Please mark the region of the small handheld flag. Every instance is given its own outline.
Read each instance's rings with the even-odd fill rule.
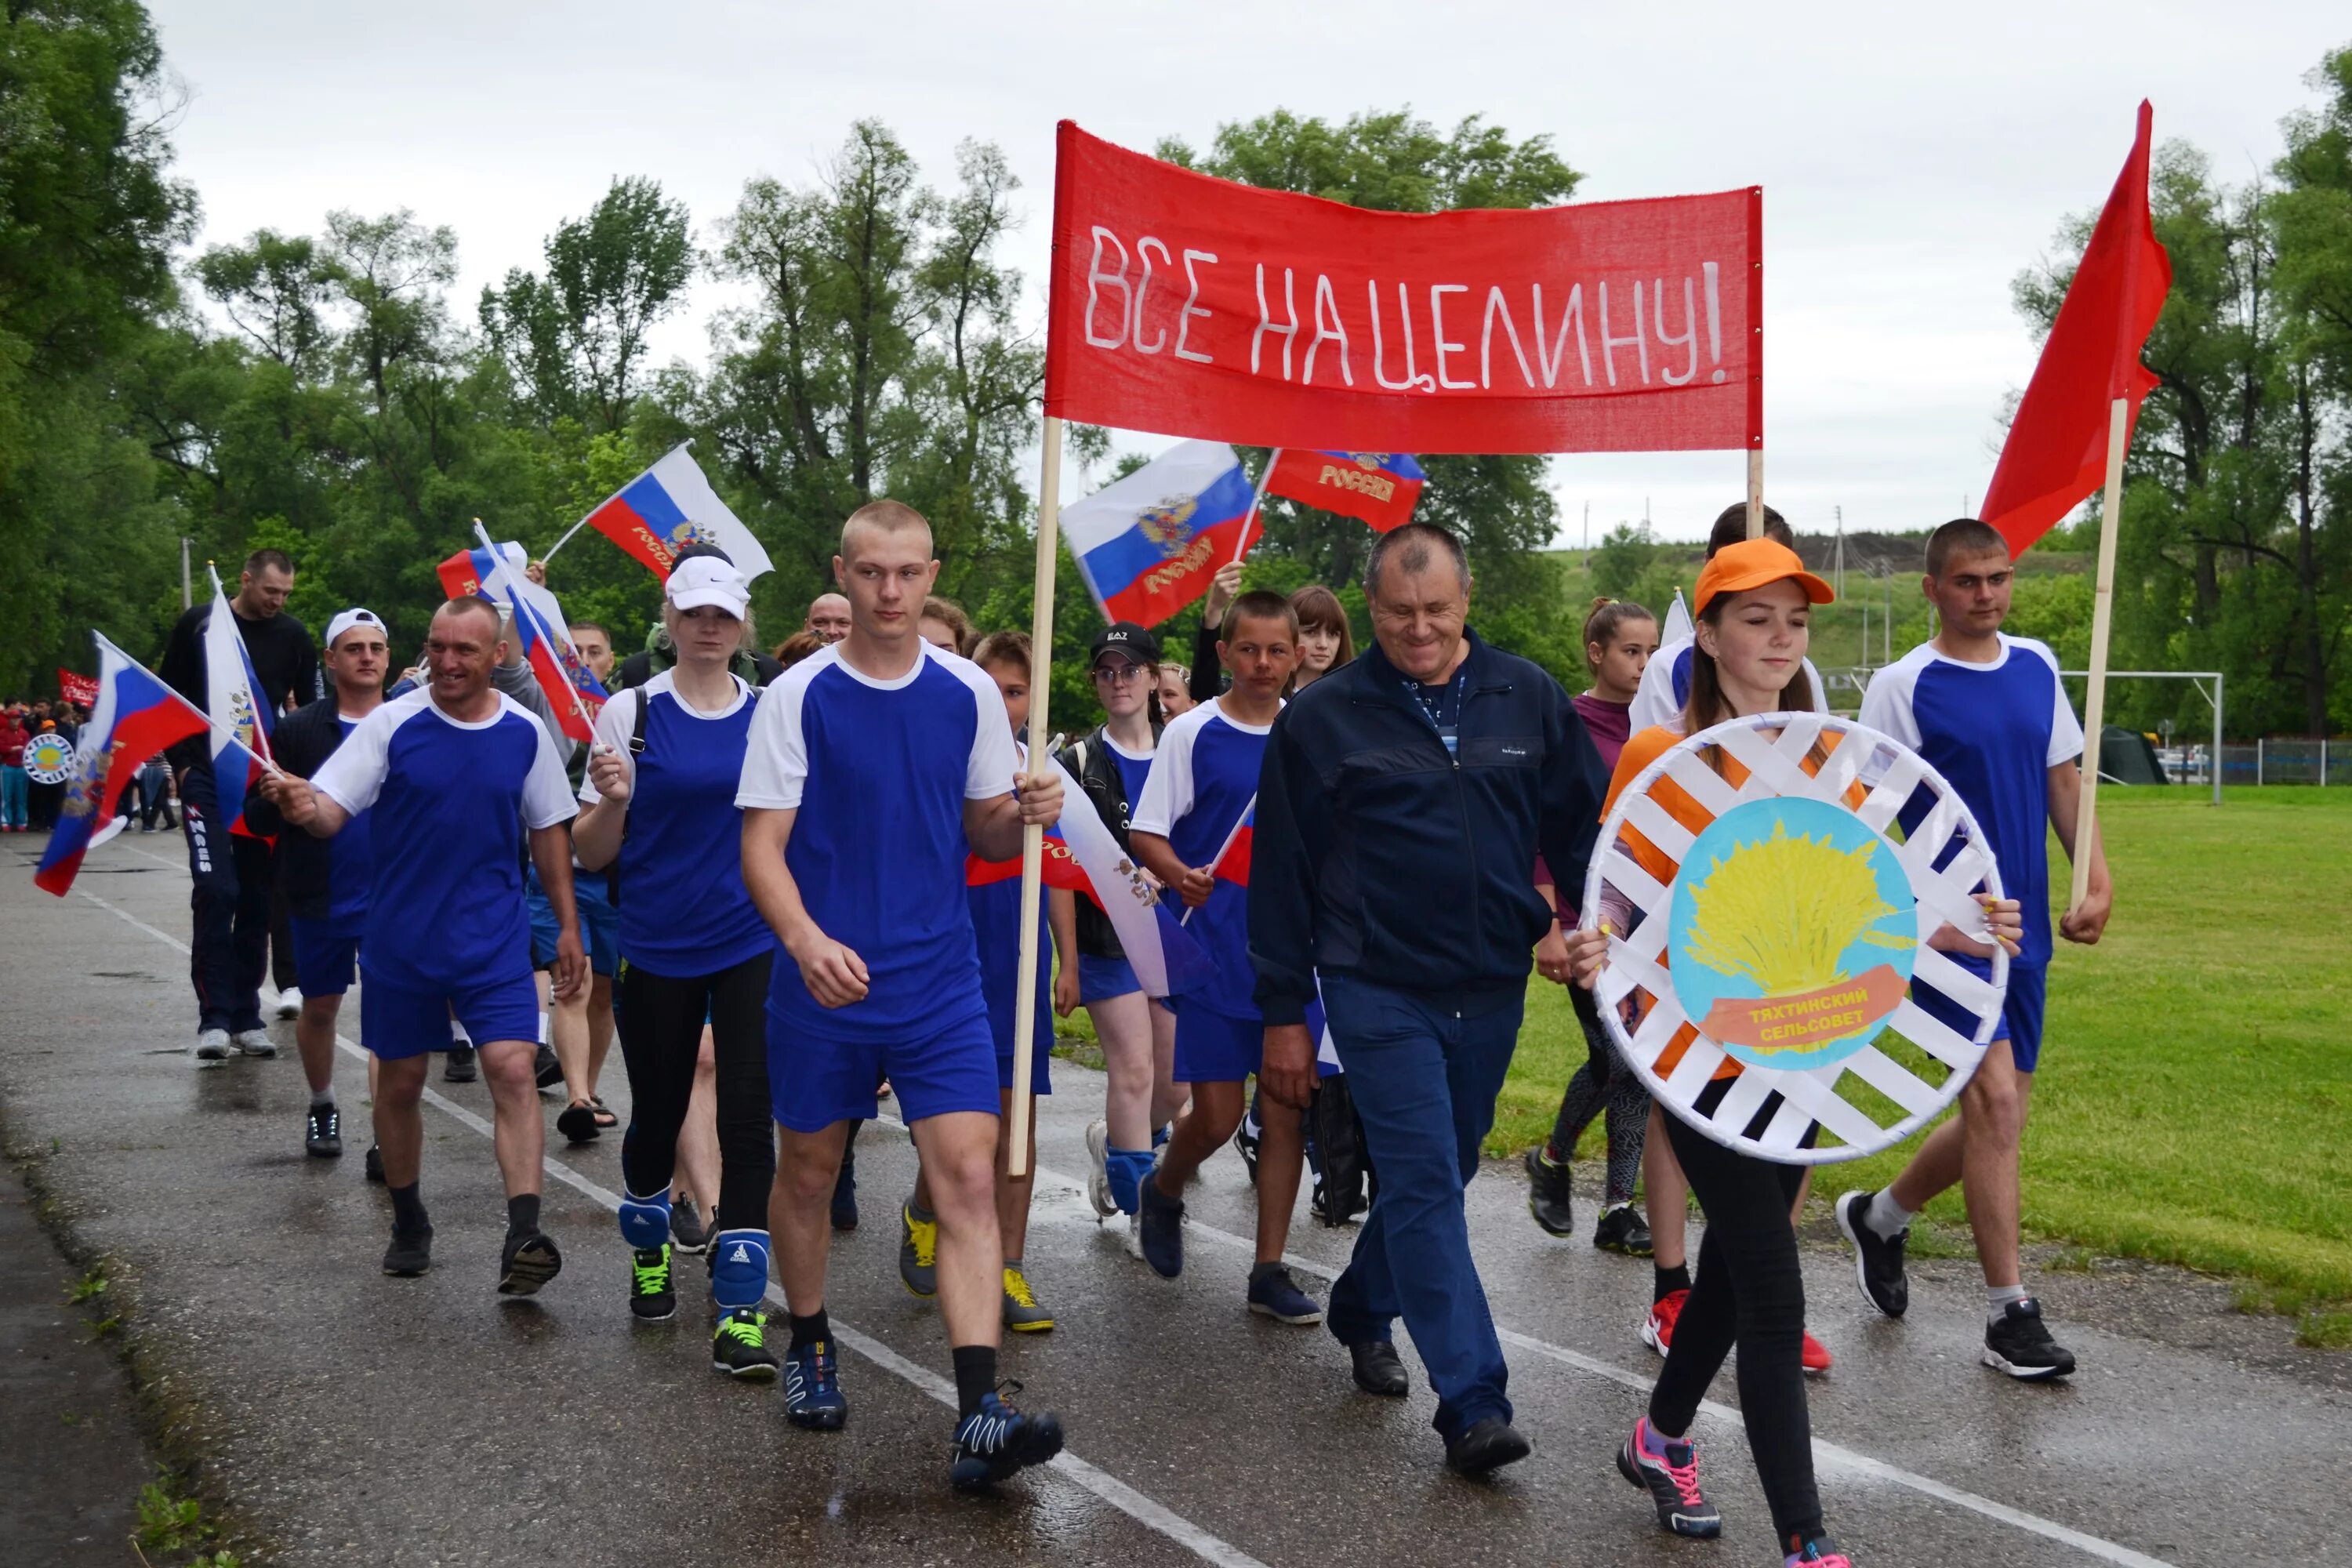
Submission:
[[[115,820],[120,796],[147,759],[173,743],[206,731],[208,718],[101,636],[96,636],[100,671],[90,721],[81,731],[58,822],[36,871],[36,885],[61,898],[70,889],[84,857],[106,826]],[[233,764],[224,774],[243,773]]]
[[[1060,525],[1088,590],[1107,619],[1154,626],[1205,595],[1219,565],[1240,557],[1262,528],[1254,519],[1254,489],[1230,446],[1190,440],[1170,449],[1139,470],[1060,511]]]
[[[711,544],[722,550],[747,582],[773,569],[761,542],[719,497],[685,444],[679,445],[582,520],[666,580],[677,552],[693,543]]]
[[[1191,933],[1184,930],[1157,888],[1092,809],[1067,809],[1055,830],[1065,837],[1069,856],[1084,881],[1080,888],[1103,909],[1146,994],[1161,998],[1195,988],[1216,973],[1216,963]],[[1087,799],[1066,769],[1055,760],[1067,802],[1083,802]],[[1052,844],[1049,837],[1045,863],[1048,883],[1056,886]]]
[[[1409,454],[1285,449],[1275,458],[1265,487],[1268,493],[1362,521],[1377,531],[1387,532],[1409,521],[1427,478],[1413,457]]]
[[[567,622],[553,594],[524,575],[522,548],[510,542],[492,548],[478,521],[476,529],[483,543],[452,555],[436,568],[445,590],[454,598],[480,595],[509,607],[514,613],[514,633],[566,736],[583,744],[593,743],[593,721],[608,695],[569,639]]]
[[[211,754],[217,795],[217,813],[232,833],[257,837],[246,825],[245,798],[267,769],[269,754],[268,738],[274,717],[260,696],[259,683],[217,572],[208,565],[215,596],[203,633],[207,716],[213,728]],[[245,753],[242,767],[228,753],[233,748]]]

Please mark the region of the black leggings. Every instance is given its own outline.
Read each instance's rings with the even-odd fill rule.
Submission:
[[[775,1159],[767,1067],[765,1005],[773,951],[715,973],[691,978],[665,977],[629,963],[621,976],[617,1026],[632,1096],[632,1114],[621,1151],[623,1172],[629,1193],[647,1197],[667,1191],[674,1178],[678,1135],[688,1109],[706,1011],[714,1038],[716,1120],[722,1170],[717,1216],[718,1228],[765,1230]]]
[[[1595,1115],[1606,1112],[1607,1160],[1604,1201],[1611,1205],[1632,1201],[1644,1148],[1650,1098],[1641,1079],[1619,1056],[1599,1016],[1591,994],[1580,985],[1570,986],[1572,1006],[1585,1035],[1589,1056],[1567,1084],[1549,1147],[1562,1162],[1572,1156],[1579,1139]]]
[[[1789,1215],[1805,1169],[1735,1152],[1701,1134],[1670,1113],[1664,1121],[1670,1142],[1706,1218],[1692,1289],[1675,1327],[1671,1348],[1650,1403],[1650,1420],[1663,1434],[1686,1436],[1701,1400],[1735,1342],[1741,1414],[1758,1472],[1781,1540],[1809,1539],[1822,1531],[1822,1510],[1813,1474],[1807,1400],[1801,1358],[1805,1303],[1798,1248]]]

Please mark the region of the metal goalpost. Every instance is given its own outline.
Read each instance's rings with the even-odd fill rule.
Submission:
[[[2186,679],[2208,700],[2213,718],[2209,760],[2213,805],[2222,804],[2224,699],[2224,676],[2221,671],[2142,671],[2108,670],[2108,679]],[[2101,746],[2102,738],[2086,736],[2086,751]],[[2061,675],[2071,678],[2087,678],[2088,671],[2062,670]]]

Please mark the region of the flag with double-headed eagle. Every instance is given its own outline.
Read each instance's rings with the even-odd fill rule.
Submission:
[[[275,719],[260,695],[261,688],[216,570],[208,566],[215,596],[202,635],[207,712],[212,722],[211,754],[216,791],[217,815],[233,834],[261,838],[246,823],[245,800],[264,774],[270,753],[269,738]]]
[[[719,547],[747,582],[772,570],[772,562],[754,534],[726,507],[684,443],[680,445],[590,512],[583,521],[666,581],[677,552],[694,543]]]
[[[57,827],[44,851],[35,879],[37,886],[62,898],[70,889],[87,851],[121,828],[117,810],[121,795],[147,759],[175,742],[207,730],[206,717],[102,636],[95,634],[100,668],[90,719],[80,733]],[[224,780],[243,773],[235,764],[223,768],[215,752],[215,770]]]
[[[518,542],[499,542],[495,557],[487,544],[458,551],[436,568],[443,586],[453,599],[479,595],[509,608],[512,616],[512,632],[524,659],[551,706],[565,736],[583,744],[593,743],[593,722],[609,696],[569,637],[569,624],[553,593],[527,576],[525,552]]]
[[[1285,449],[1276,458],[1265,486],[1268,493],[1362,521],[1377,531],[1388,532],[1410,521],[1426,477],[1412,455],[1394,453]]]
[[[1221,443],[1187,440],[1087,499],[1063,509],[1060,521],[1066,541],[1092,596],[1107,619],[1154,626],[1205,595],[1218,567],[1238,557],[1261,531],[1255,517],[1253,488],[1234,448]]]

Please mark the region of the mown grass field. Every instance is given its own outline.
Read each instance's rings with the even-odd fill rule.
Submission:
[[[2352,942],[2347,942],[2347,893],[2352,890],[2352,790],[2233,788],[2217,810],[2194,790],[2108,790],[2100,800],[2118,897],[2105,941],[2091,950],[2062,944],[2052,969],[2045,1050],[2024,1152],[2024,1222],[2032,1233],[2097,1249],[2245,1276],[2265,1299],[2289,1307],[2352,1295]],[[1525,1148],[1548,1133],[1562,1084],[1585,1054],[1581,1033],[1559,989],[1538,983],[1490,1146],[1497,1154]],[[1906,1150],[1822,1172],[1820,1194],[1881,1184],[1899,1170]],[[1928,1211],[1934,1219],[1965,1223],[1957,1192]],[[1602,1133],[1596,1123],[1583,1150],[1597,1156]]]

